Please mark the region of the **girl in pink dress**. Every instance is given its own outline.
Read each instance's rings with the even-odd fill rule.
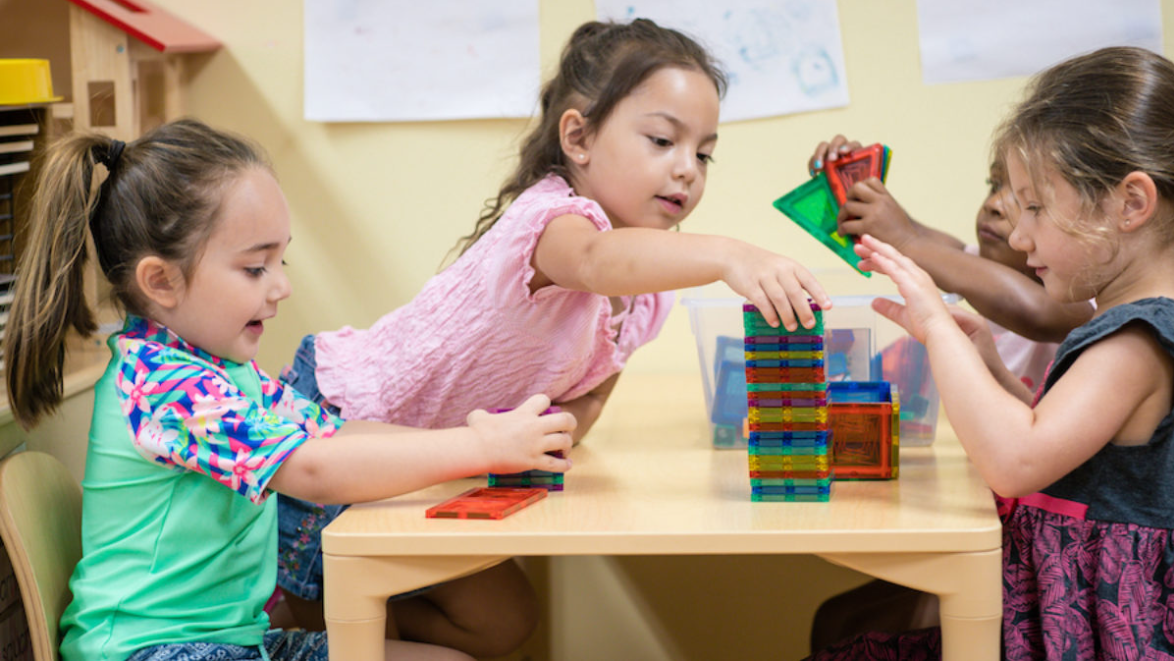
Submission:
[[[1002,365],[982,318],[943,306],[933,279],[910,258],[867,234],[857,250],[866,266],[893,278],[907,304],[880,300],[874,307],[925,343],[947,415],[971,461],[998,496],[1003,526],[1003,659],[1165,659],[1174,656],[1174,356],[1174,140],[1174,63],[1143,48],[1107,48],[1059,64],[1034,79],[1029,96],[999,131],[995,148],[1005,158],[1010,186],[1021,210],[1009,244],[1022,252],[1050,296],[1065,303],[1095,299],[1095,316],[1064,339],[1036,398]],[[816,654],[817,659],[919,659],[941,654],[938,630],[899,635],[863,635]]]
[[[577,418],[576,441],[591,427],[630,355],[657,335],[673,303],[672,290],[722,280],[765,312],[769,322],[793,328],[815,324],[808,297],[827,308],[831,301],[809,272],[792,260],[733,238],[672,232],[700,202],[717,140],[719,101],[727,82],[705,49],[681,33],[641,19],[625,24],[590,22],[577,29],[564,49],[557,74],[542,89],[540,122],[523,144],[518,167],[463,241],[456,262],[432,278],[409,304],[389,313],[368,329],[345,328],[308,337],[287,377],[295,388],[340,410],[341,416],[425,427],[459,425],[470,409],[516,407],[527,393],[544,393]],[[527,581],[515,563],[508,562],[474,576],[433,588],[416,599],[390,602],[401,636],[441,642],[478,656],[500,656],[522,644],[536,622],[537,610]],[[294,608],[318,609],[320,594],[320,530],[338,511],[291,500],[284,503],[279,581]],[[412,603],[420,600],[452,616],[452,628],[418,631]]]

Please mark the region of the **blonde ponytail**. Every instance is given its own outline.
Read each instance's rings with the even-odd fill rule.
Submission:
[[[4,352],[9,402],[18,423],[26,429],[34,425],[42,416],[53,412],[62,400],[62,383],[66,335],[71,327],[86,337],[96,330],[95,318],[84,296],[84,267],[87,260],[86,242],[89,220],[98,201],[99,187],[95,181],[94,149],[104,149],[111,140],[100,135],[77,135],[55,143],[42,157],[28,219],[28,237],[16,271],[15,289],[4,339]]]

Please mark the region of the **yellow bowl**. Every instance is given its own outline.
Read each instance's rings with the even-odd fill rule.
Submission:
[[[49,61],[42,59],[0,59],[0,105],[21,105],[61,101],[63,97],[53,95]]]

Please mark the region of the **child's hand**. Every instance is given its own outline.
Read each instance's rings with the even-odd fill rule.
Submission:
[[[789,331],[795,331],[801,323],[804,328],[812,328],[816,321],[810,306],[809,297],[824,309],[831,309],[831,300],[816,279],[802,266],[793,260],[746,243],[738,242],[737,248],[730,257],[722,279],[736,292],[754,304],[772,327],[783,326]]]
[[[841,208],[837,220],[840,233],[846,235],[859,235],[868,234],[901,250],[918,232],[917,227],[905,211],[892,196],[882,182],[874,177],[854,184],[847,192],[847,201]]]
[[[905,328],[914,338],[923,343],[936,325],[956,323],[943,300],[932,278],[922,269],[892,246],[866,234],[855,248],[856,252],[862,259],[859,265],[862,269],[877,272],[889,276],[896,285],[906,304],[898,303],[886,298],[878,298],[873,301],[873,308],[879,313]]]
[[[850,141],[842,135],[837,135],[830,141],[820,143],[816,148],[808,163],[809,175],[814,176],[825,167],[828,162],[836,160],[840,156],[847,154],[863,146],[857,141]]]
[[[510,473],[534,470],[564,472],[571,467],[570,459],[557,457],[548,453],[560,451],[564,457],[568,457],[572,444],[571,432],[576,426],[574,415],[564,412],[541,415],[550,405],[550,399],[544,395],[534,395],[516,409],[498,414],[490,414],[483,410],[475,410],[468,415],[467,424],[481,439],[486,458],[487,473]]]

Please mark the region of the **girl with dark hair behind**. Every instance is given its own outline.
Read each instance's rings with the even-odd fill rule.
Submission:
[[[719,101],[727,82],[706,50],[682,33],[640,18],[624,24],[592,22],[579,26],[564,49],[556,75],[542,89],[538,124],[524,141],[517,168],[483,212],[472,233],[461,241],[456,261],[431,279],[413,300],[362,331],[350,327],[306,337],[288,374],[290,384],[309,396],[341,410],[344,416],[425,427],[448,426],[471,409],[516,407],[525,392],[543,392],[577,419],[576,440],[591,428],[629,356],[657,335],[673,302],[672,290],[722,280],[763,310],[772,324],[813,326],[809,295],[826,308],[831,302],[813,277],[796,262],[750,244],[724,237],[672,232],[700,202],[717,140]],[[428,639],[479,655],[502,655],[522,643],[537,621],[532,593],[520,569],[508,562],[463,580],[465,623],[455,621],[450,637]],[[341,510],[282,499],[281,584],[292,607],[320,612],[320,529]],[[406,635],[416,614],[393,599],[389,611]],[[425,595],[448,595],[454,586],[446,584]],[[502,602],[501,594],[518,596],[517,608]]]

